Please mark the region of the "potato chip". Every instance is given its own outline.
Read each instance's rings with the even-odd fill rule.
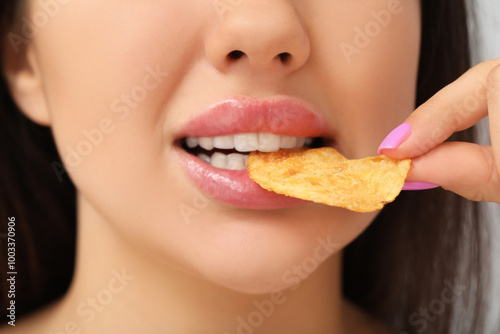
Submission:
[[[394,160],[383,155],[379,156],[355,160],[348,160],[334,149],[329,147],[314,149],[282,150],[272,153],[252,152],[249,157],[247,170],[251,179],[252,179],[265,189],[281,194],[332,206],[336,206],[359,212],[371,212],[382,208],[385,204],[393,201],[401,191],[411,163],[410,159],[402,160]]]

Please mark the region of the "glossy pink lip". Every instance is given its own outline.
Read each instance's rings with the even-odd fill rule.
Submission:
[[[231,98],[216,104],[207,111],[196,117],[187,123],[176,138],[182,138],[187,136],[198,137],[206,137],[228,135],[240,133],[249,133],[262,132],[301,137],[316,137],[325,135],[327,128],[321,116],[313,111],[302,102],[284,97],[261,100],[248,98]]]
[[[181,148],[176,147],[175,150],[183,168],[187,173],[203,192],[216,199],[231,205],[243,208],[252,209],[277,209],[291,207],[307,203],[309,202],[298,199],[281,195],[265,190],[252,180],[251,180],[246,171],[233,171],[220,169],[213,167],[202,160],[188,153]]]
[[[199,115],[187,123],[177,137],[179,139],[187,136],[198,137],[206,137],[228,135],[240,133],[255,133],[262,132],[301,137],[312,137],[325,136],[326,130],[326,125],[322,118],[303,103],[296,100],[281,97],[263,100],[247,98],[232,98],[216,104],[206,112]],[[308,202],[267,191],[249,178],[247,171],[233,171],[216,168],[211,166],[197,157],[190,154],[180,147],[175,145],[175,151],[181,165],[187,174],[202,191],[214,198],[228,204],[243,208],[254,209],[275,209],[286,208],[304,204]]]

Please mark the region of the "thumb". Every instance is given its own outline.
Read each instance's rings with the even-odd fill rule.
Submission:
[[[500,179],[495,163],[493,152],[491,146],[483,146],[471,143],[455,142],[449,142],[439,145],[427,153],[417,158],[412,159],[412,165],[406,181],[422,181],[437,184],[443,188],[454,192],[468,199],[478,201],[499,201]]]

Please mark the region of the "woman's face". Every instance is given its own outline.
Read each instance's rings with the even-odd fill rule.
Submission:
[[[237,134],[271,133],[293,137],[323,137],[323,145],[333,146],[350,159],[373,155],[384,136],[413,110],[419,51],[420,14],[418,1],[380,0],[141,0],[53,0],[51,7],[34,0],[25,16],[36,28],[30,41],[30,62],[43,88],[43,98],[47,106],[46,119],[52,128],[63,161],[78,190],[80,201],[102,223],[111,226],[117,234],[167,264],[173,264],[223,286],[242,292],[264,292],[288,287],[297,281],[283,274],[309,257],[317,257],[308,264],[311,271],[326,257],[318,255],[318,245],[330,252],[337,251],[357,237],[373,220],[377,213],[363,214],[318,204],[296,202],[264,191],[248,179],[245,171],[228,171],[229,164],[240,170],[244,157],[233,154],[225,164],[226,154],[238,152],[225,149],[216,154],[199,148],[188,151],[181,147],[187,137],[210,137],[199,141],[208,149],[213,137],[237,135],[214,140],[217,146],[235,142],[239,151],[255,148],[255,138],[262,149],[277,149],[276,143],[296,143],[297,139]],[[202,152],[211,157],[214,168],[195,155]]]

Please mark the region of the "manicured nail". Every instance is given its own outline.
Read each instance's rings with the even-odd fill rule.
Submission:
[[[433,189],[438,187],[440,186],[435,184],[424,182],[414,182],[408,181],[410,182],[405,182],[403,187],[402,190],[422,190]]]
[[[380,145],[378,149],[378,154],[383,154],[383,149],[395,149],[401,145],[411,134],[411,125],[408,123],[403,123],[396,128],[392,131],[386,137]]]

